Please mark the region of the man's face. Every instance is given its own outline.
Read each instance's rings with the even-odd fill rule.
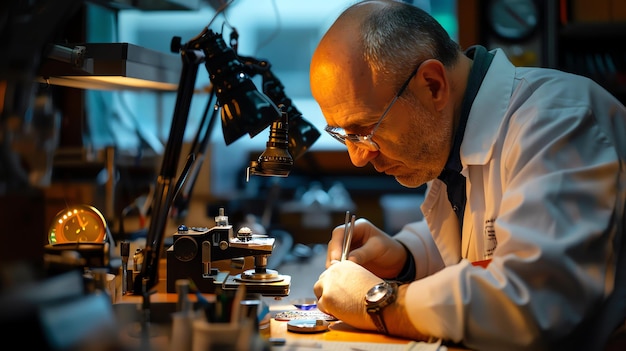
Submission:
[[[398,99],[376,131],[372,139],[378,144],[379,150],[375,152],[365,150],[348,141],[346,144],[352,163],[358,167],[371,163],[375,168],[379,172],[394,176],[399,183],[407,187],[417,187],[437,177],[443,168],[450,151],[451,139],[451,125],[447,123],[448,119],[437,113],[424,108],[410,88]]]
[[[345,134],[369,135],[374,130],[372,140],[379,146],[378,150],[362,148],[348,140],[345,143],[353,164],[359,168],[371,163],[378,172],[394,176],[399,183],[407,187],[417,187],[437,177],[442,170],[448,157],[452,143],[453,118],[451,108],[441,108],[441,101],[434,103],[433,96],[437,96],[441,85],[433,87],[422,73],[425,67],[421,65],[415,76],[409,79],[407,87],[389,110],[376,129],[374,128],[382,115],[399,91],[398,83],[391,82],[387,74],[373,72],[360,56],[356,55],[360,50],[350,50],[350,43],[342,40],[339,44],[334,42],[335,36],[324,40],[314,55],[311,65],[310,78],[311,90],[329,126],[342,128]]]
[[[451,117],[423,106],[423,99],[428,99],[428,93],[420,99],[410,83],[408,88],[393,105],[374,132],[372,139],[379,147],[378,151],[369,150],[349,141],[345,142],[352,163],[359,168],[371,163],[378,172],[394,176],[399,183],[407,187],[417,187],[437,177],[443,168],[450,151],[452,132]],[[333,83],[328,80],[324,80],[325,89],[319,89],[315,95],[328,125],[344,128],[345,133],[365,135],[370,134],[396,92],[389,88],[372,89],[364,90],[365,84],[351,84],[353,91],[347,92],[349,88],[339,82]],[[343,93],[332,93],[339,90]]]

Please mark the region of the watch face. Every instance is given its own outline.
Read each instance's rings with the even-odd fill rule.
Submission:
[[[371,303],[375,303],[378,302],[386,296],[388,291],[387,285],[383,284],[377,284],[368,291],[367,296],[367,301]]]

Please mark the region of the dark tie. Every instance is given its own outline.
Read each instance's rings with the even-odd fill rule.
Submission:
[[[466,178],[457,171],[446,169],[437,177],[447,185],[447,192],[448,198],[458,219],[460,228],[462,228],[464,211],[466,200]]]

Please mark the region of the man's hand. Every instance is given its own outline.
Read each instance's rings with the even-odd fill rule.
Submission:
[[[379,229],[366,219],[361,218],[356,221],[352,237],[351,250],[348,254],[348,260],[357,263],[378,276],[389,279],[397,276],[403,267],[407,257],[406,251],[401,244]],[[335,261],[339,261],[341,257],[344,233],[344,224],[335,228],[332,233],[332,237],[328,245],[326,267],[329,268]]]
[[[352,261],[347,260],[345,261],[336,261],[325,271],[320,276],[314,287],[314,292],[318,300],[318,307],[321,311],[331,315],[356,328],[367,330],[377,330],[371,318],[367,313],[365,307],[365,294],[372,287],[383,280]]]

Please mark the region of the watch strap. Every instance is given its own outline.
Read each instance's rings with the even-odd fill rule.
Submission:
[[[388,331],[384,320],[382,316],[382,309],[377,307],[376,308],[370,309],[367,310],[375,325],[378,332],[384,334],[388,334]]]

